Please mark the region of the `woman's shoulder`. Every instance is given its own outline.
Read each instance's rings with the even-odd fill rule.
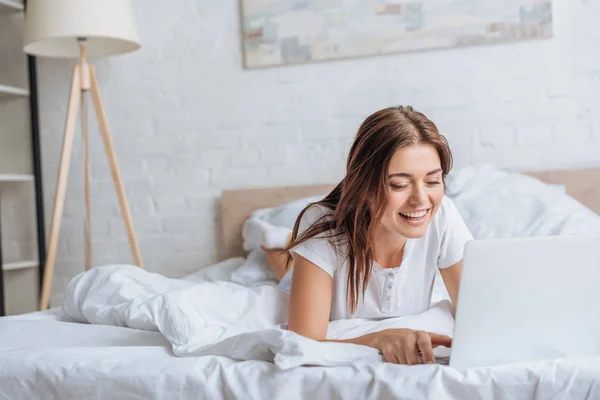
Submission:
[[[343,260],[340,256],[342,250],[339,245],[332,243],[332,238],[331,231],[325,231],[310,238],[297,245],[290,250],[292,254],[298,254],[325,271],[333,277],[335,273],[343,262]],[[314,224],[324,221],[333,215],[333,210],[323,205],[317,204],[313,204],[306,209],[300,220],[298,234],[301,234]]]
[[[436,231],[439,244],[439,252],[437,264],[440,269],[443,269],[453,265],[461,259],[463,255],[464,247],[467,241],[472,240],[473,238],[458,209],[454,202],[449,197],[444,197],[438,213],[437,229]]]

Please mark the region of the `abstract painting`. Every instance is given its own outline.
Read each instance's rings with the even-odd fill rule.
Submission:
[[[552,0],[241,0],[244,56],[246,68],[294,64],[343,58],[356,57],[503,42],[544,38],[552,37]]]

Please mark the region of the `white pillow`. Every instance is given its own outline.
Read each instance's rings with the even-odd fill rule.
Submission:
[[[563,194],[567,194],[567,190],[565,185],[555,184],[549,184],[549,186],[553,188],[558,191],[558,192]]]
[[[253,218],[257,218],[269,223],[274,226],[285,227],[292,230],[298,216],[303,209],[310,203],[322,200],[327,194],[322,195],[306,197],[289,202],[277,207],[259,209],[254,211],[250,217]]]
[[[447,181],[447,195],[452,198],[464,220],[475,239],[542,236],[600,233],[600,216],[587,208],[554,186],[522,174],[506,172],[487,165],[479,167],[465,167],[449,175]]]

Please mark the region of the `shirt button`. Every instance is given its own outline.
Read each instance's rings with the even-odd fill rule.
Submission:
[[[394,276],[393,272],[389,272],[388,275],[390,278],[393,278]]]
[[[386,300],[390,301],[391,300],[391,296],[387,296],[386,299]]]
[[[390,285],[389,283],[387,287],[390,289],[391,289],[393,285],[390,283]]]

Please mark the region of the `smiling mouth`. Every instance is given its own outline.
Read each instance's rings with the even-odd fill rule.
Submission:
[[[424,221],[431,208],[431,207],[424,210],[422,210],[415,212],[406,212],[408,213],[399,212],[399,215],[407,221],[410,222],[415,223],[419,223]]]

